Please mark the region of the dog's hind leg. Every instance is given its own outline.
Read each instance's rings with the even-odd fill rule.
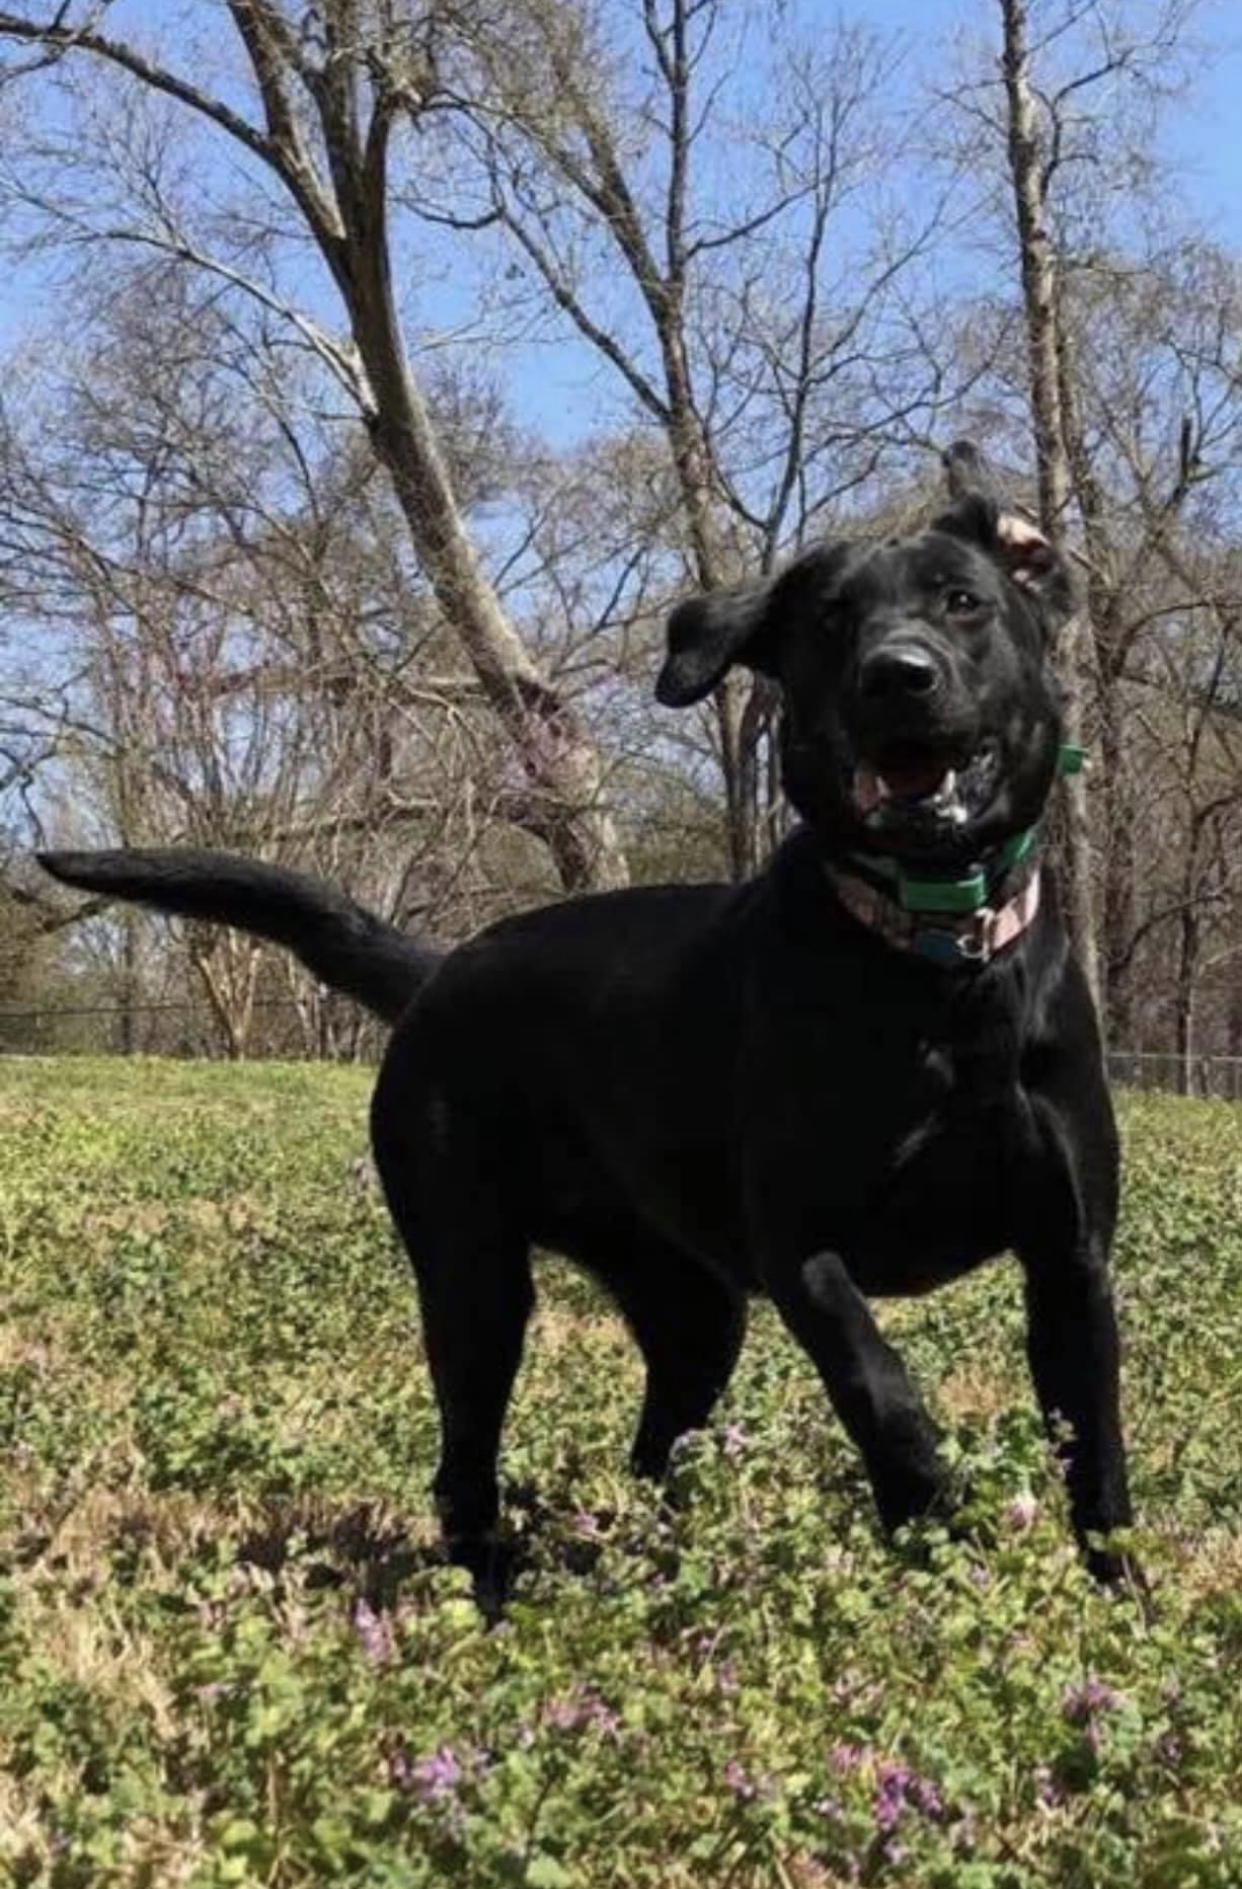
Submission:
[[[646,1368],[646,1390],[630,1460],[634,1474],[658,1480],[666,1473],[673,1444],[684,1433],[704,1426],[733,1372],[746,1330],[746,1298],[675,1248],[637,1233],[623,1251],[592,1259],[591,1268],[616,1301],[642,1353]]]
[[[481,1589],[502,1585],[497,1538],[499,1511],[498,1463],[502,1430],[522,1351],[527,1322],[534,1300],[528,1251],[523,1241],[505,1241],[476,1228],[474,1236],[438,1243],[432,1251],[421,1241],[413,1263],[419,1290],[425,1348],[441,1415],[441,1457],[431,1486],[450,1558],[470,1571]]]
[[[408,1252],[417,1283],[425,1351],[440,1415],[442,1454],[431,1486],[449,1556],[472,1574],[480,1602],[487,1609],[504,1599],[505,1557],[498,1539],[499,1499],[498,1462],[502,1430],[534,1300],[528,1238],[470,1132],[445,1137],[434,1156],[411,1152],[409,1126],[417,1112],[406,1099],[402,1108],[378,1107],[374,1119],[373,1148],[392,1216]]]
[[[937,1431],[898,1353],[884,1339],[865,1300],[838,1255],[824,1251],[787,1273],[783,1269],[768,1280],[769,1290],[786,1325],[812,1358],[838,1416],[864,1458],[883,1523],[889,1530],[944,1507],[948,1476],[937,1450]]]

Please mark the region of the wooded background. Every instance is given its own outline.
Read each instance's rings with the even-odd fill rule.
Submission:
[[[49,0],[0,10],[0,345],[0,1007],[115,1011],[120,1047],[356,1052],[365,1037],[278,951],[58,895],[28,864],[31,845],[188,844],[236,849],[322,874],[405,927],[448,942],[507,910],[597,886],[751,872],[782,832],[767,689],[734,677],[703,710],[675,717],[651,701],[664,612],[676,597],[769,566],[818,536],[915,525],[938,491],[940,447],[973,436],[1078,567],[1083,606],[1059,653],[1091,769],[1063,796],[1055,835],[1076,931],[1114,1047],[1242,1055],[1242,277],[1169,157],[1168,128],[1192,113],[1229,11],[1188,0],[962,0],[953,25],[885,32],[865,4],[839,15],[793,0],[186,0]]]

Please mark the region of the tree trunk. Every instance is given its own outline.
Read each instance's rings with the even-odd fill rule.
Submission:
[[[1230,979],[1226,1019],[1226,1052],[1230,1060],[1227,1066],[1222,1093],[1235,1102],[1242,1100],[1242,979],[1236,966]]]
[[[1016,215],[1027,343],[1030,403],[1037,460],[1040,526],[1052,543],[1062,544],[1071,489],[1071,475],[1063,422],[1058,355],[1057,259],[1048,226],[1036,108],[1030,68],[1025,0],[1000,0],[1004,42],[1002,65],[1008,106],[1008,161]],[[1091,855],[1086,780],[1081,772],[1063,781],[1060,860],[1071,939],[1098,1008],[1100,983],[1092,889]],[[1078,746],[1082,743],[1083,713],[1078,679],[1084,628],[1077,616],[1061,630],[1058,645],[1058,666],[1065,689],[1066,740]]]
[[[254,75],[266,123],[261,127],[187,78],[87,24],[70,25],[59,8],[42,25],[5,12],[0,18],[3,37],[44,46],[54,58],[71,51],[101,61],[205,117],[271,170],[289,194],[342,296],[358,359],[321,334],[314,344],[358,402],[381,462],[391,477],[416,551],[449,626],[460,640],[520,762],[526,791],[512,797],[513,817],[548,844],[566,889],[624,884],[628,876],[623,851],[603,801],[603,772],[598,751],[580,721],[524,645],[481,567],[465,528],[428,406],[413,374],[391,290],[387,213],[389,140],[397,116],[417,116],[436,86],[434,69],[420,70],[413,56],[392,67],[382,35],[367,38],[355,7],[337,4],[314,9],[315,33],[301,36],[276,0],[225,0]],[[321,123],[326,172],[308,134],[307,118],[313,111]],[[316,326],[295,316],[305,335]]]
[[[1122,732],[1118,724],[1117,703],[1107,695],[1101,705],[1099,739],[1105,831],[1104,922],[1104,1021],[1107,1040],[1113,1047],[1128,1048],[1135,1043],[1133,968],[1129,955],[1136,920],[1136,861],[1131,797],[1124,771]]]
[[[189,954],[219,1031],[228,1061],[240,1061],[246,1058],[253,1021],[260,947],[251,938],[227,934],[214,938],[208,928],[192,924],[188,929]]]
[[[629,880],[626,859],[603,797],[603,770],[597,749],[575,713],[543,674],[511,623],[469,540],[430,412],[408,362],[391,287],[383,165],[373,150],[373,129],[367,168],[341,165],[335,179],[345,236],[322,245],[342,294],[373,402],[367,421],[375,449],[390,476],[417,553],[445,617],[460,638],[486,696],[513,743],[529,788],[510,802],[516,819],[548,844],[563,886],[569,891],[622,886]],[[338,145],[346,129],[328,120],[329,145]]]
[[[719,530],[716,509],[717,477],[712,449],[696,410],[684,337],[681,283],[676,280],[648,290],[647,299],[660,340],[668,403],[666,429],[685,512],[697,579],[704,591],[715,590],[735,577]],[[756,870],[761,858],[757,764],[766,696],[760,684],[745,672],[736,671],[722,679],[714,693],[725,803],[727,849],[731,878],[740,882]]]
[[[120,916],[122,939],[118,1048],[121,1054],[128,1056],[133,1055],[137,1048],[137,1019],[135,1009],[139,988],[137,953],[138,914],[125,910]]]
[[[460,640],[517,753],[527,790],[511,799],[515,818],[548,844],[566,889],[623,884],[628,876],[624,855],[603,801],[603,773],[597,749],[578,719],[527,650],[482,570],[466,531],[426,402],[411,370],[391,290],[387,214],[389,140],[397,116],[417,118],[438,84],[430,56],[420,67],[411,35],[409,56],[391,63],[392,44],[406,35],[370,32],[356,7],[339,3],[306,10],[315,31],[300,32],[276,0],[225,0],[263,103],[263,128],[186,77],[96,29],[97,18],[73,25],[60,7],[41,24],[6,11],[0,15],[0,35],[46,48],[51,59],[71,52],[96,59],[198,113],[270,168],[290,196],[341,293],[361,368],[322,334],[315,345],[358,401],[381,462],[392,478],[418,556],[449,624]],[[326,176],[306,130],[309,113],[318,114],[327,164]],[[298,320],[305,336],[316,325]]]
[[[611,125],[600,115],[595,98],[582,86],[581,75],[558,60],[565,100],[577,119],[592,160],[594,174],[585,191],[596,212],[603,215],[646,306],[659,347],[663,380],[663,399],[650,392],[648,403],[665,433],[678,485],[695,575],[704,592],[718,588],[739,576],[720,528],[721,477],[711,438],[695,401],[685,322],[688,257],[685,226],[685,192],[693,137],[691,99],[693,64],[686,45],[691,8],[687,0],[672,0],[667,40],[652,39],[668,93],[671,174],[666,210],[663,262],[657,257],[623,168]],[[764,727],[763,694],[747,674],[726,675],[713,696],[725,799],[727,851],[732,878],[742,880],[754,870],[761,856],[757,758]],[[583,189],[581,168],[545,130],[532,128],[537,141],[577,189]]]
[[[1175,988],[1175,1044],[1178,1061],[1178,1089],[1182,1095],[1194,1094],[1193,1067],[1194,1041],[1194,1002],[1199,952],[1199,926],[1197,912],[1188,902],[1181,915],[1179,952]]]
[[[1124,762],[1124,707],[1119,694],[1123,663],[1121,608],[1115,560],[1107,527],[1104,496],[1093,466],[1082,419],[1076,372],[1076,345],[1070,331],[1061,285],[1057,282],[1052,303],[1061,432],[1072,492],[1081,521],[1086,555],[1085,612],[1078,644],[1092,657],[1104,817],[1102,851],[1104,864],[1103,909],[1104,950],[1098,966],[1097,1004],[1107,1040],[1116,1046],[1130,1046],[1133,1026],[1132,983],[1124,973],[1114,979],[1113,966],[1125,963],[1135,921],[1134,831],[1131,786]]]

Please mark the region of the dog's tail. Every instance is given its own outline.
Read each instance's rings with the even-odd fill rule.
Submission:
[[[323,984],[348,995],[385,1020],[396,1021],[439,962],[438,957],[333,888],[306,875],[230,854],[186,849],[129,849],[113,851],[43,852],[36,855],[41,866],[64,883],[100,894],[146,905],[166,913],[195,920],[224,924],[287,947]]]

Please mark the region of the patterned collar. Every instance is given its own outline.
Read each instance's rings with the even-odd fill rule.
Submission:
[[[1040,905],[1041,877],[1038,862],[1033,862],[1017,891],[999,908],[984,902],[967,911],[923,909],[910,910],[900,902],[898,886],[883,890],[862,876],[825,861],[827,876],[842,903],[855,919],[895,947],[942,966],[982,965],[1017,939],[1032,924]]]

